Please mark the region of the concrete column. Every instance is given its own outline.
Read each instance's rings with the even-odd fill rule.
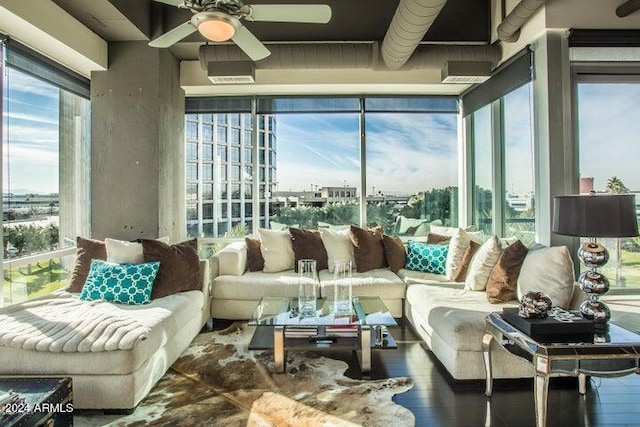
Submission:
[[[578,191],[578,169],[576,151],[573,135],[570,67],[569,50],[565,31],[548,30],[533,43],[534,57],[534,77],[533,81],[534,115],[535,211],[537,242],[547,245],[567,245],[571,247],[574,243],[574,239],[552,234],[553,195],[574,194]]]
[[[179,84],[179,63],[168,49],[149,48],[145,42],[111,42],[109,46],[109,67],[107,71],[93,72],[91,77],[92,127],[91,171],[91,232],[95,238],[113,237],[121,239],[152,238],[167,235],[175,242],[186,236],[186,221],[184,184],[185,180],[184,127],[184,93]]]

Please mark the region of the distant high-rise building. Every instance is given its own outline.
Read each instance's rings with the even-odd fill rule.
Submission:
[[[276,150],[275,127],[275,117],[267,115],[258,115],[258,155],[257,162],[258,172],[254,170],[254,152],[252,148],[252,114],[225,113],[223,114],[186,114],[186,186],[187,232],[189,236],[219,237],[223,236],[236,226],[243,223],[251,233],[253,222],[253,203],[254,179],[258,180],[259,199],[260,207],[259,226],[264,227],[268,219],[269,210],[268,201],[269,195],[275,191],[276,180],[275,167]]]

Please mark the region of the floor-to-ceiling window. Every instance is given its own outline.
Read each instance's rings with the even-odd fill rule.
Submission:
[[[577,102],[580,190],[583,194],[592,191],[599,193],[640,193],[640,172],[635,150],[640,132],[640,108],[637,103],[640,98],[640,75],[606,75],[606,70],[598,74],[584,74],[578,76],[577,89]],[[602,270],[609,280],[613,288],[640,288],[640,237],[619,239],[601,239],[604,246],[609,249],[611,259]],[[640,203],[640,199],[636,195],[636,204]]]
[[[469,199],[473,223],[486,234],[496,234],[502,237],[516,237],[526,245],[532,244],[535,240],[533,133],[531,66],[531,56],[529,50],[524,50],[511,63],[495,73],[489,81],[463,96],[464,114],[469,123],[467,136],[470,140],[471,178],[469,184],[472,189]]]
[[[5,305],[46,294],[67,284],[75,253],[74,247],[76,235],[88,235],[89,216],[89,162],[90,108],[88,82],[14,42],[3,45],[6,68],[2,69],[2,109],[3,265],[3,301]]]
[[[381,225],[391,234],[402,236],[427,236],[431,224],[454,226],[458,225],[458,148],[457,103],[455,99],[434,97],[402,98],[370,97],[365,99],[365,116],[367,221],[368,225]]]
[[[503,236],[508,237],[516,237],[529,246],[535,239],[534,173],[533,151],[532,94],[532,84],[529,83],[505,95],[502,100],[503,116],[503,146],[502,155],[504,160],[503,169],[504,191],[504,223]]]
[[[474,223],[480,231],[488,235],[492,234],[493,230],[493,167],[493,151],[492,147],[493,143],[491,105],[487,105],[472,114],[473,156],[473,203],[473,213]]]
[[[345,228],[351,224],[382,225],[386,233],[402,235],[427,235],[430,222],[456,226],[458,221],[458,136],[457,121],[458,103],[456,97],[279,97],[273,96],[231,101],[219,98],[187,100],[186,132],[187,168],[187,220],[189,234],[207,237],[238,237],[233,231],[234,218],[241,218],[247,233],[262,227],[273,229],[299,228]],[[239,114],[239,137],[232,136],[234,114],[221,112],[232,107],[256,112]],[[212,126],[213,143],[205,137],[205,130]],[[212,194],[214,207],[209,209],[206,194]],[[218,225],[208,229],[207,221]]]

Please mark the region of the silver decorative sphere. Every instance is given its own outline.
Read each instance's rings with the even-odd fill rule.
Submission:
[[[611,313],[609,307],[605,304],[595,299],[590,299],[583,302],[580,306],[580,312],[582,317],[593,321],[596,326],[599,325],[603,326],[607,324],[611,317]]]
[[[580,283],[582,290],[588,294],[592,294],[603,295],[609,290],[610,284],[608,280],[605,276],[594,270],[589,270],[584,272],[579,276],[578,281]]]
[[[590,267],[600,267],[604,265],[608,262],[609,258],[609,253],[607,249],[603,246],[598,243],[594,242],[587,242],[582,245],[578,250],[577,254],[585,266]]]

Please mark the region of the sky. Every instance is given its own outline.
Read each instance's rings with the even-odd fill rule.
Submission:
[[[59,90],[32,77],[8,68],[4,86],[3,101],[3,192],[24,193],[58,193],[58,124],[59,111],[58,113]]]
[[[582,177],[593,177],[595,191],[604,191],[609,178],[616,176],[632,191],[640,191],[640,175],[638,164],[640,145],[640,84],[626,83],[580,83],[578,89],[580,154],[580,173]]]
[[[366,134],[367,194],[382,192],[386,194],[411,194],[429,189],[457,185],[457,130],[455,114],[397,114],[371,113],[366,115]],[[309,190],[313,187],[339,186],[360,187],[360,146],[358,114],[311,114],[281,114],[276,117],[277,129],[277,178],[279,190]]]

